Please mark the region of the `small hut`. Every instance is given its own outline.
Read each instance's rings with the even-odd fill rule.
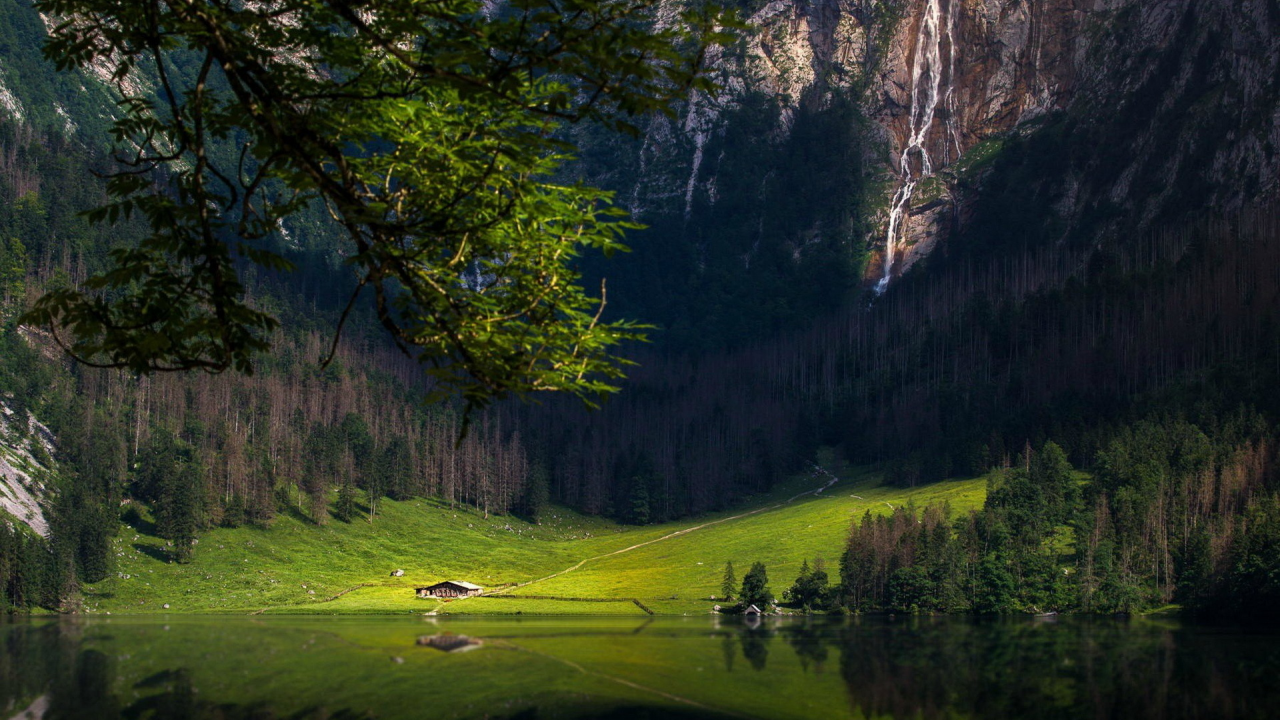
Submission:
[[[468,582],[460,581],[445,581],[430,586],[417,588],[416,593],[419,598],[461,598],[474,596],[482,593],[483,587]]]
[[[758,616],[762,614],[761,610],[755,604],[750,605],[743,611],[745,615],[751,615]]]

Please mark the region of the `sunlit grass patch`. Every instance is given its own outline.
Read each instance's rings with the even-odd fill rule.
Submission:
[[[110,579],[85,589],[88,612],[138,613],[401,614],[706,614],[717,604],[725,561],[734,561],[739,578],[754,561],[766,563],[775,595],[788,587],[804,561],[824,557],[833,580],[849,525],[867,511],[881,514],[910,501],[918,506],[947,503],[955,516],[981,506],[986,491],[983,479],[956,480],[909,489],[881,485],[881,475],[872,469],[844,467],[827,453],[819,467],[791,478],[734,509],[660,525],[634,527],[551,507],[538,524],[426,500],[386,501],[373,524],[364,518],[318,526],[297,514],[281,514],[270,527],[217,528],[203,534],[191,564],[171,563],[165,542],[151,534],[149,517],[136,515],[115,540],[116,566]],[[450,579],[471,581],[498,595],[450,602],[415,597],[415,588]]]
[[[588,562],[577,570],[509,592],[518,595],[557,595],[585,597],[638,598],[656,612],[679,614],[706,614],[718,603],[725,562],[734,562],[739,579],[753,561],[765,562],[775,596],[791,584],[804,561],[823,556],[834,579],[850,523],[868,511],[878,515],[910,502],[918,506],[948,503],[954,516],[980,507],[985,498],[985,479],[954,480],[910,489],[882,486],[879,475],[862,469],[837,468],[842,480],[819,494],[804,496],[773,510],[709,525],[701,529],[619,555]],[[785,499],[775,493],[774,501]]]
[[[507,516],[486,518],[469,508],[451,508],[424,499],[398,503],[386,500],[375,523],[360,518],[347,523],[332,520],[322,527],[288,514],[276,518],[271,527],[216,528],[203,534],[191,564],[172,564],[165,541],[150,534],[148,517],[135,517],[113,542],[115,565],[110,578],[87,589],[86,598],[89,611],[157,612],[167,603],[171,612],[248,612],[269,608],[355,611],[356,599],[372,601],[367,609],[405,611],[418,608],[412,589],[447,579],[469,580],[488,588],[529,580],[576,562],[582,556],[607,552],[634,542],[638,531],[555,507],[538,525]],[[392,577],[394,570],[405,570],[403,577]]]

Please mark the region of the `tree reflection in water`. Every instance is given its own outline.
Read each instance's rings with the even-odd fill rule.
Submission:
[[[446,718],[627,718],[826,717],[950,718],[955,716],[1059,719],[1272,718],[1280,698],[1280,635],[1145,622],[1132,623],[1071,618],[1052,623],[1027,620],[770,618],[750,625],[740,620],[657,619],[482,621],[427,623],[402,619],[248,622],[231,617],[176,621],[0,620],[0,718],[417,718],[429,707],[432,716]],[[440,652],[440,637],[456,642],[464,636],[471,652]]]
[[[949,718],[961,713],[977,717],[1174,719],[1179,718],[1274,718],[1274,704],[1280,697],[1280,650],[1275,635],[1200,628],[1131,627],[1128,623],[1077,618],[1050,623],[1009,620],[968,621],[949,618],[853,623],[839,629],[840,667],[853,705],[869,716],[882,715],[897,718]]]

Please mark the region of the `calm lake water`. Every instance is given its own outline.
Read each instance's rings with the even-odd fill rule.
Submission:
[[[977,621],[950,619],[728,622],[705,618],[582,618],[478,619],[169,617],[0,621],[0,718],[806,718],[1274,718],[1280,716],[1280,633],[1227,630],[1149,621],[1120,622],[1082,619]]]

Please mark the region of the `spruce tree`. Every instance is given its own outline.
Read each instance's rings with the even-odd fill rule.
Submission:
[[[721,589],[722,598],[727,601],[733,598],[737,586],[737,582],[732,561],[728,561],[725,567]]]
[[[531,467],[530,474],[520,504],[523,515],[532,522],[537,522],[539,516],[549,501],[550,497],[550,491],[547,470],[541,463],[534,463]]]
[[[186,464],[181,471],[166,487],[161,500],[166,504],[161,508],[162,520],[162,534],[173,542],[173,559],[180,563],[186,563],[191,561],[197,536],[203,513],[203,495],[200,481],[202,474],[198,462],[193,459]]]
[[[648,524],[650,520],[650,498],[645,478],[635,478],[630,494],[627,520],[633,524],[642,525]]]
[[[339,486],[337,501],[335,508],[334,516],[341,521],[346,522],[350,522],[355,514],[355,507],[356,489],[353,482],[348,481]]]
[[[411,485],[413,473],[412,460],[408,443],[401,437],[394,437],[382,453],[383,457],[381,463],[382,470],[386,473],[386,485],[389,496],[394,500],[401,501],[406,500],[413,495]]]

